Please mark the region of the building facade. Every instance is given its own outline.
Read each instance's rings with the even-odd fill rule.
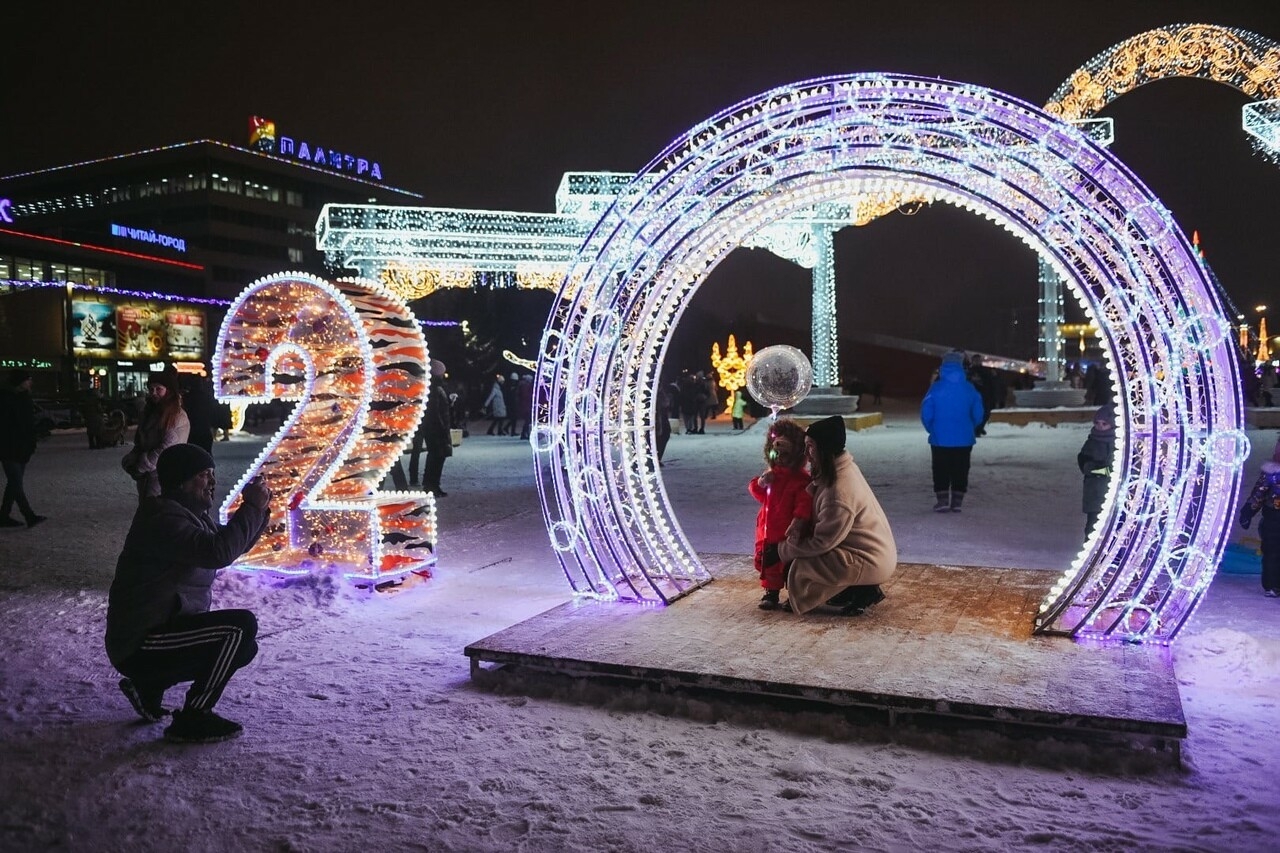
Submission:
[[[422,196],[381,183],[380,165],[294,139],[263,134],[263,121],[253,120],[250,149],[208,139],[0,177],[0,366],[29,368],[35,374],[37,395],[69,399],[90,388],[110,397],[128,396],[145,387],[146,375],[170,363],[198,373],[207,365],[225,306],[255,278],[289,269],[324,275],[325,257],[316,247],[315,224],[325,203],[415,205]]]

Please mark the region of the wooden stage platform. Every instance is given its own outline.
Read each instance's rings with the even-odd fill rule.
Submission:
[[[890,724],[905,716],[920,725],[950,720],[1014,731],[1142,741],[1179,755],[1186,727],[1169,649],[1155,646],[1083,644],[1066,638],[1032,636],[1033,614],[1057,574],[1043,571],[902,564],[884,590],[888,598],[861,617],[844,617],[827,608],[804,616],[757,609],[760,588],[747,556],[703,555],[716,581],[666,607],[590,601],[569,602],[467,646],[473,679],[486,675],[485,664],[512,665],[580,677],[623,678],[671,689],[691,688],[718,692],[783,697],[820,706],[864,709],[883,715]]]

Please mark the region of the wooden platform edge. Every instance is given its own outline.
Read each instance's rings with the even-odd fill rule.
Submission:
[[[1173,723],[1053,712],[850,689],[829,688],[678,670],[555,657],[524,652],[514,652],[485,647],[485,638],[467,646],[463,652],[470,660],[471,678],[484,678],[483,663],[521,665],[573,677],[604,676],[660,685],[712,690],[723,693],[781,697],[801,700],[824,706],[861,708],[886,712],[892,725],[897,715],[921,715],[982,722],[1002,726],[1022,727],[1076,734],[1137,736],[1152,739],[1159,747],[1169,740],[1177,755],[1179,742],[1187,737],[1187,722]]]

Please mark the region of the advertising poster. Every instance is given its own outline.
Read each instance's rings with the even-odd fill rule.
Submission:
[[[184,310],[165,310],[164,315],[168,356],[174,360],[198,360],[202,357],[204,348],[204,313],[191,309]]]
[[[145,303],[130,303],[118,306],[116,313],[117,348],[120,355],[126,358],[158,358],[163,351],[165,340],[163,316],[156,306]]]
[[[117,337],[115,322],[115,306],[108,303],[91,301],[73,300],[71,304],[71,323],[70,327],[73,350],[77,352],[93,352],[108,353],[115,349]]]

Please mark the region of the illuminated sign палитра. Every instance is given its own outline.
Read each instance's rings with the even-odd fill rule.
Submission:
[[[274,121],[253,115],[250,119],[250,147],[254,150],[285,156],[329,169],[379,181],[383,179],[381,168],[378,162],[348,154],[283,135],[277,136]]]

